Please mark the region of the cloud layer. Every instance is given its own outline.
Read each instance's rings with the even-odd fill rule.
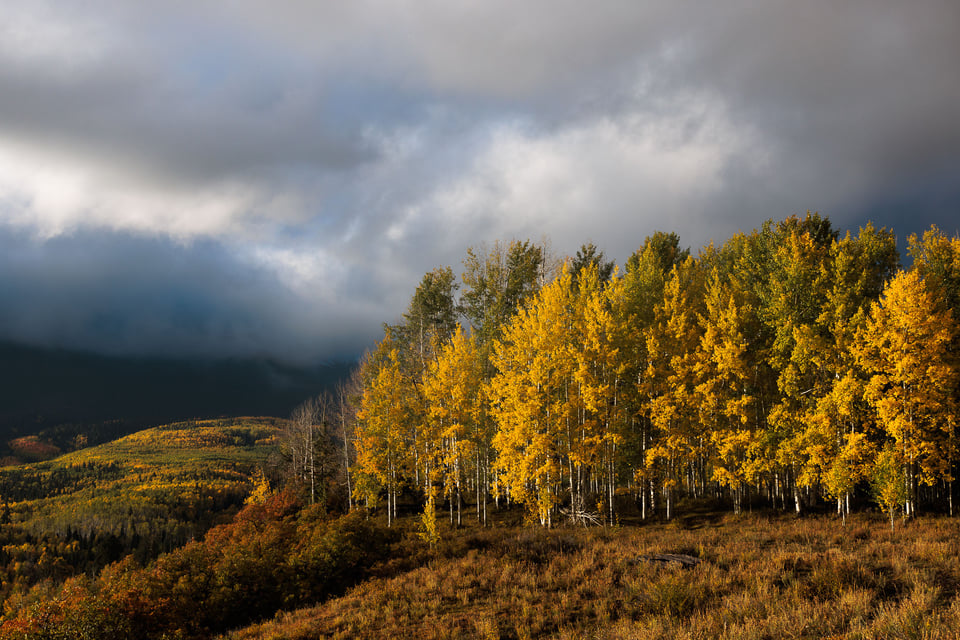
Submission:
[[[263,355],[303,360],[356,354],[377,337],[379,323],[396,319],[423,272],[438,265],[458,266],[467,246],[500,239],[549,236],[561,255],[590,240],[621,261],[656,229],[675,230],[693,248],[789,214],[818,209],[843,229],[874,220],[907,234],[937,223],[953,233],[960,196],[960,73],[960,8],[951,1],[747,4],[611,2],[592,8],[581,2],[417,2],[363,0],[349,3],[150,3],[92,2],[79,9],[67,3],[12,1],[0,29],[0,338],[124,353]]]

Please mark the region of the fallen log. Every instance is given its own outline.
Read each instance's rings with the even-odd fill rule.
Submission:
[[[592,525],[597,526],[602,526],[602,521],[600,515],[597,513],[584,510],[562,509],[560,511],[562,515],[566,516],[571,523],[578,524],[584,526]]]
[[[652,554],[639,556],[638,561],[661,563],[663,565],[678,565],[684,568],[692,568],[701,562],[700,558],[684,554],[675,554],[667,553],[665,554]]]

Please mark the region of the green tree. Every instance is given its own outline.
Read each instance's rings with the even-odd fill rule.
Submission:
[[[509,320],[528,299],[539,290],[548,278],[548,257],[545,247],[533,244],[529,240],[521,242],[515,240],[504,246],[498,242],[488,251],[471,248],[467,251],[462,278],[465,288],[462,298],[463,310],[481,346],[492,344]]]
[[[646,238],[643,245],[627,260],[624,276],[611,281],[608,297],[612,315],[611,342],[616,347],[621,365],[619,376],[622,386],[617,395],[618,411],[624,418],[620,423],[621,453],[620,458],[627,467],[627,474],[635,485],[643,519],[656,510],[657,480],[650,464],[649,453],[657,438],[656,428],[650,421],[649,398],[645,388],[649,357],[646,331],[653,325],[655,309],[662,303],[664,290],[670,271],[689,255],[689,251],[679,249],[679,237],[673,233],[658,232]]]
[[[906,506],[909,500],[908,478],[905,472],[905,462],[902,456],[902,449],[889,442],[879,453],[876,457],[870,477],[871,485],[875,499],[883,511],[889,515],[891,528],[893,531],[895,514],[901,508],[906,516]]]
[[[597,279],[601,282],[608,282],[614,274],[615,262],[605,260],[604,253],[600,250],[592,243],[588,243],[581,246],[578,250],[574,258],[569,262],[569,269],[573,278],[574,286],[577,286],[578,280],[582,271],[589,266],[593,266],[597,272]]]

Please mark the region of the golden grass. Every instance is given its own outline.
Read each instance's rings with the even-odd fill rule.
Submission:
[[[920,518],[892,532],[886,519],[865,515],[852,517],[845,526],[832,517],[755,516],[717,518],[717,523],[655,524],[609,530],[556,529],[551,531],[511,528],[444,530],[444,542],[431,552],[409,535],[402,552],[406,560],[384,567],[381,576],[359,585],[342,597],[310,609],[278,615],[277,619],[233,633],[230,639],[391,638],[584,638],[644,640],[658,638],[926,638],[955,638],[960,628],[960,521],[943,518]],[[675,551],[701,557],[702,563],[691,570],[656,566],[639,559],[643,554]]]

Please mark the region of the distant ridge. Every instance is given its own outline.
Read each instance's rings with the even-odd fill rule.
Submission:
[[[45,431],[61,439],[69,437],[73,427],[80,431],[83,425],[115,423],[113,437],[147,426],[180,420],[245,415],[288,417],[293,408],[306,398],[332,388],[349,373],[353,363],[338,362],[299,367],[265,359],[190,360],[181,358],[107,356],[71,350],[28,346],[0,341],[0,451],[11,438]]]

